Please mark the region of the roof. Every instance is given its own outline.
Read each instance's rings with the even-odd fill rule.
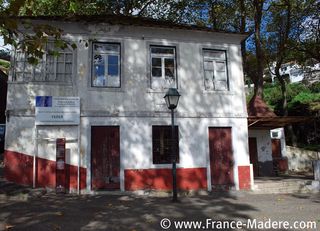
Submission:
[[[102,23],[107,23],[113,25],[127,25],[140,26],[164,28],[192,30],[222,33],[226,33],[230,34],[241,35],[246,39],[251,33],[246,32],[244,33],[235,32],[222,30],[218,30],[208,27],[186,24],[175,23],[168,20],[159,20],[151,18],[144,17],[119,15],[107,14],[102,15],[84,15],[62,16],[27,16],[11,17],[21,20],[41,20],[56,21],[75,22],[79,22]]]
[[[267,130],[286,126],[295,123],[302,123],[312,119],[312,117],[300,116],[283,116],[281,117],[276,115],[268,106],[263,100],[260,96],[254,96],[250,101],[248,105],[248,127],[252,129],[267,129]]]
[[[260,96],[254,96],[250,101],[248,105],[248,115],[252,117],[276,117],[276,115],[268,106],[263,100]]]

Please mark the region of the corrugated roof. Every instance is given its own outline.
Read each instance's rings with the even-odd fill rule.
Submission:
[[[248,114],[249,116],[258,117],[276,117],[276,115],[268,106],[263,100],[260,96],[254,96],[250,101],[248,105]]]
[[[174,23],[170,21],[166,20],[159,20],[151,18],[133,16],[117,15],[112,15],[109,14],[105,15],[84,15],[62,16],[29,16],[11,17],[16,18],[20,20],[42,20],[55,21],[78,22],[103,23],[107,23],[113,25],[127,25],[140,26],[164,28],[179,29],[192,30],[212,32],[234,34],[236,34],[245,36],[244,39],[252,33],[241,33],[229,31],[219,30],[212,29],[212,28],[194,25]]]
[[[286,126],[291,124],[298,123],[303,123],[311,119],[313,119],[313,117],[300,116],[283,116],[281,117],[276,115],[268,106],[259,95],[251,99],[248,105],[248,127],[252,129],[267,129],[267,130]]]

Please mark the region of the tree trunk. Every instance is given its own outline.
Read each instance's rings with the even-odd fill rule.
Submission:
[[[280,63],[277,63],[275,69],[276,78],[277,78],[280,84],[281,90],[281,94],[282,98],[281,101],[280,115],[282,116],[286,116],[288,115],[287,102],[287,96],[286,83],[284,79],[280,74],[280,67],[281,67]]]
[[[241,13],[240,22],[240,33],[244,33],[246,29],[246,13],[244,0],[240,0],[239,2],[240,6],[240,15]],[[241,44],[241,52],[243,64],[243,69],[245,73],[247,69],[246,52],[246,41],[242,41]],[[250,88],[250,83],[249,86]]]
[[[256,52],[257,72],[256,76],[257,75],[253,81],[255,86],[254,87],[254,96],[259,96],[263,99],[263,81],[264,61],[264,52],[262,46],[262,42],[260,30],[261,28],[262,12],[263,8],[264,0],[254,0],[253,2],[255,11],[254,16],[254,26],[255,28],[254,37]]]

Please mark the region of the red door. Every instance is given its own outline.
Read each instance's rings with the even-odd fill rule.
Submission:
[[[281,140],[279,139],[272,139],[272,155],[273,159],[281,158]]]
[[[117,126],[95,126],[91,128],[91,161],[92,183],[92,190],[101,190],[105,189],[110,190],[115,190],[120,189],[120,150],[119,127]]]
[[[219,128],[213,127],[215,128],[209,128],[209,145],[210,157],[211,179],[212,187],[215,189],[228,189],[234,185],[233,166],[232,138],[231,133],[231,128]]]
[[[258,160],[257,145],[257,139],[253,137],[250,137],[249,140],[249,151],[250,161],[253,166],[254,176],[258,176],[259,174],[259,164]]]

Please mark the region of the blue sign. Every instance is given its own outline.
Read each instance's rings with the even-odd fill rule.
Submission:
[[[36,96],[36,107],[52,107],[52,96]]]

